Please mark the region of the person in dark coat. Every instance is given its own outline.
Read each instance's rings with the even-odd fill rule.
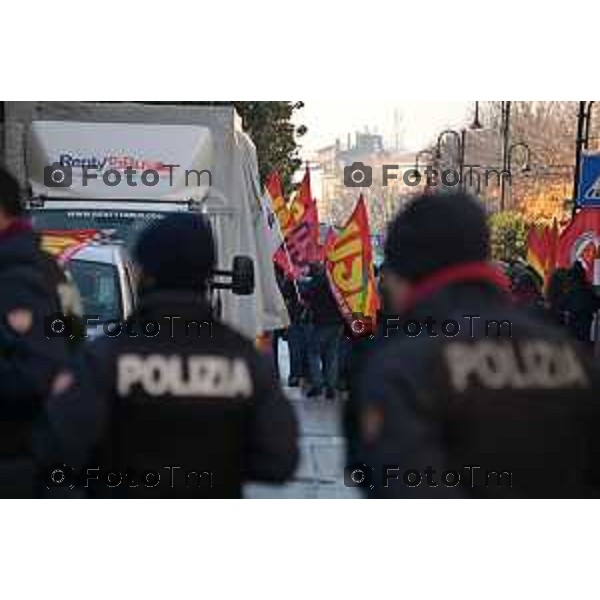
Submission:
[[[547,318],[543,295],[541,289],[543,283],[539,279],[533,271],[524,265],[517,263],[511,267],[509,275],[510,279],[512,296],[517,305],[524,309],[541,318]]]
[[[595,293],[592,285],[588,282],[585,270],[582,264],[577,261],[572,267],[568,276],[568,286],[564,302],[566,313],[567,325],[574,337],[587,346],[591,348],[591,328],[595,312],[600,308],[600,301]]]
[[[361,488],[369,496],[387,498],[414,497],[597,497],[600,490],[600,379],[597,368],[575,340],[515,305],[505,276],[489,263],[489,232],[484,210],[473,198],[460,192],[417,197],[391,222],[385,247],[390,297],[398,319],[389,335],[367,358],[349,432],[351,455],[345,474],[346,485]]]
[[[314,263],[310,266],[307,280],[302,289],[302,295],[308,308],[310,326],[308,330],[307,354],[311,385],[306,397],[319,397],[324,391],[326,398],[331,399],[335,398],[338,380],[340,345],[343,326],[343,320],[329,282],[324,266],[318,263]]]
[[[570,284],[570,270],[563,268],[556,268],[550,276],[546,292],[546,309],[550,319],[555,325],[566,326],[568,320],[566,299],[568,295]]]
[[[47,256],[41,250],[38,237],[23,213],[17,180],[0,168],[0,497],[29,497],[37,495],[36,463],[34,459],[33,440],[36,423],[43,418],[44,400],[49,393],[55,377],[65,365],[68,359],[66,338],[48,336],[48,320],[62,312],[55,271]]]
[[[306,345],[304,332],[305,326],[306,308],[300,295],[298,286],[295,281],[286,276],[282,269],[276,266],[276,273],[278,284],[285,302],[290,324],[284,334],[287,341],[289,352],[289,366],[288,387],[298,387],[302,379],[309,377],[305,366],[307,362],[306,355]]]
[[[570,269],[561,268],[555,270],[551,275],[546,295],[547,312],[554,323],[563,327],[573,336],[589,348],[591,347],[591,327],[595,313],[600,307],[600,303],[593,288],[587,280],[583,266],[578,262]]]
[[[80,485],[90,484],[95,494],[140,497],[240,498],[244,481],[283,482],[293,475],[298,458],[296,417],[277,383],[269,361],[255,350],[253,343],[214,317],[206,294],[214,264],[215,252],[210,224],[202,214],[172,214],[149,226],[141,235],[133,254],[142,276],[139,306],[117,336],[98,339],[90,344],[72,387],[49,399],[49,422],[55,433],[56,458],[71,466],[89,464],[77,480]]]

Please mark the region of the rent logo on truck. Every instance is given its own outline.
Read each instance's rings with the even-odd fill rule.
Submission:
[[[148,170],[154,170],[160,172],[169,172],[169,166],[161,161],[148,161],[124,155],[122,156],[117,155],[105,157],[101,159],[94,156],[88,157],[81,157],[68,153],[60,154],[59,165],[74,168],[82,168],[86,167],[102,171],[105,167],[109,169],[115,169],[125,171],[129,167],[143,171]]]
[[[97,180],[100,174],[105,185],[112,187],[120,185],[124,176],[126,184],[131,187],[136,187],[139,179],[143,185],[153,187],[159,183],[162,175],[168,174],[169,180],[169,186],[173,186],[174,170],[182,166],[178,164],[168,164],[161,161],[150,161],[123,155],[112,155],[101,158],[94,156],[79,156],[69,153],[61,153],[58,161],[44,168],[44,183],[47,187],[58,188],[71,188],[73,180],[73,168],[81,169],[81,185],[86,188],[90,180]],[[190,186],[189,178],[192,174],[196,176],[196,186],[202,186],[202,176],[207,175],[204,185],[212,186],[212,173],[209,169],[198,170],[190,169],[185,171],[185,187]]]

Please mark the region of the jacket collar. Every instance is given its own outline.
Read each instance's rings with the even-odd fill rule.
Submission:
[[[207,300],[204,295],[193,291],[175,290],[149,290],[141,292],[137,313],[155,315],[161,312],[160,316],[172,315],[177,316],[185,316],[189,315],[201,319],[207,319],[212,317],[212,310]]]
[[[25,218],[18,218],[13,221],[4,229],[0,231],[0,243],[8,239],[17,234],[25,232],[31,232],[32,228],[31,224],[29,220]]]
[[[495,267],[485,262],[473,262],[459,265],[440,270],[421,280],[414,286],[405,305],[405,312],[410,312],[446,288],[459,284],[482,284],[500,293],[504,292],[509,293],[510,285],[508,278]]]

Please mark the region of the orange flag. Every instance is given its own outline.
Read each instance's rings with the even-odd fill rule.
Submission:
[[[364,199],[361,194],[354,211],[344,226],[338,234],[328,234],[325,253],[326,257],[326,266],[330,283],[342,314],[352,328],[355,321],[355,315],[359,314],[365,317],[365,323],[374,330],[376,315],[379,305],[379,301],[376,291],[373,263],[373,252],[371,242],[367,211]]]
[[[545,226],[541,228],[534,226],[531,227],[527,235],[527,261],[544,281],[546,285],[556,266],[558,238],[558,225],[555,218],[552,227]]]
[[[293,223],[292,214],[284,197],[281,180],[278,172],[274,171],[267,176],[265,184],[270,201],[270,208],[276,216],[282,238],[282,244],[273,254],[273,262],[280,267],[288,278],[292,278],[296,277],[296,270],[293,265],[285,242],[285,239],[293,227]]]
[[[284,197],[282,187],[281,180],[278,172],[274,170],[267,178],[266,183],[266,187],[272,202],[272,207],[278,219],[281,231],[285,238],[294,225],[293,216]]]
[[[546,263],[549,250],[548,246],[547,227],[541,228],[533,225],[529,230],[527,236],[527,261],[538,274],[541,278],[545,278],[546,272]]]

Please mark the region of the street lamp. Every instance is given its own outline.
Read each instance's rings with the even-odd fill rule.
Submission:
[[[466,128],[463,128],[460,132],[450,129],[445,130],[440,133],[437,140],[435,159],[440,160],[441,158],[441,146],[443,139],[449,135],[455,137],[456,143],[458,150],[459,181],[460,185],[460,189],[464,189],[465,186],[463,178],[463,173],[465,164],[466,148]],[[469,130],[479,130],[483,128],[479,117],[479,101],[475,101],[475,109],[473,122],[469,126]]]
[[[436,159],[441,160],[441,146],[443,139],[449,135],[455,137],[458,150],[459,183],[460,190],[463,188],[463,175],[465,155],[465,150],[466,130],[464,129],[460,132],[448,128],[440,133],[437,140],[436,151]]]
[[[461,153],[462,139],[461,133],[451,129],[446,129],[440,133],[437,139],[436,150],[436,158],[441,159],[442,155],[441,150],[441,146],[443,139],[449,135],[455,136],[457,146],[459,150],[459,154]]]
[[[509,171],[508,167],[509,157],[510,126],[511,106],[511,101],[502,101],[501,105],[503,149],[503,171],[505,172]],[[505,207],[506,189],[504,176],[501,179],[501,210],[503,211]]]
[[[420,174],[419,171],[419,158],[423,156],[428,155],[433,159],[435,159],[435,157],[432,151],[430,150],[425,149],[418,152],[415,157],[415,168],[416,172]]]
[[[588,104],[586,114],[586,121],[584,139],[584,148],[587,150],[589,146],[589,142],[591,127],[592,108],[595,103],[594,101],[589,101]]]
[[[479,101],[475,101],[475,108],[474,119],[470,127],[471,130],[478,130],[483,128],[479,118]]]

